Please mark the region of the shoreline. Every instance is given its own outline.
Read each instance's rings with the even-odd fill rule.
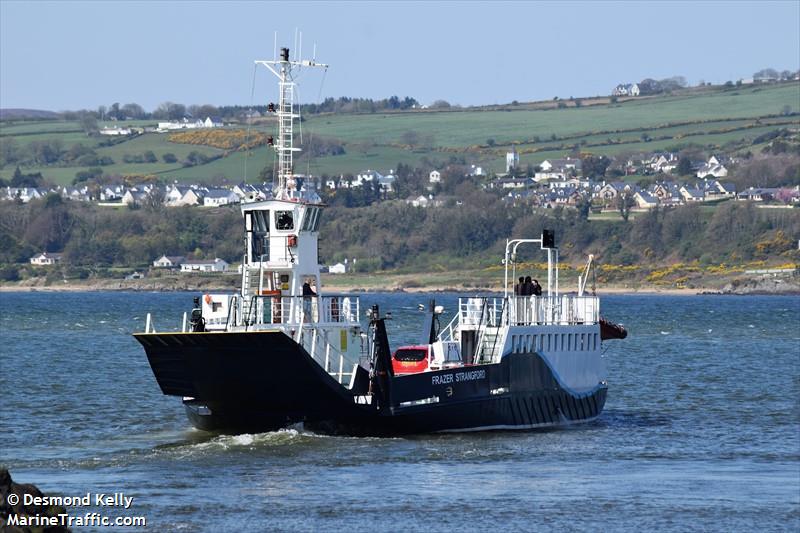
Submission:
[[[108,280],[83,283],[43,284],[0,284],[0,293],[47,292],[55,293],[80,292],[188,292],[195,293],[236,291],[237,287],[220,283],[165,283],[163,279],[155,283],[151,280]],[[791,281],[783,287],[775,285],[763,287],[756,280],[739,288],[701,286],[692,288],[683,288],[648,286],[632,287],[621,284],[612,284],[597,288],[598,296],[613,295],[682,296],[715,295],[800,295],[800,283]],[[367,283],[358,283],[354,281],[350,283],[325,284],[327,293],[396,293],[417,294],[432,293],[495,294],[502,293],[502,288],[495,286],[429,286],[407,287],[389,283],[377,287]],[[574,292],[573,286],[562,287],[562,294]]]

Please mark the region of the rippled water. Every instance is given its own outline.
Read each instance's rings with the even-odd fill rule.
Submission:
[[[609,393],[605,411],[597,422],[565,430],[426,436],[397,439],[367,439],[321,436],[296,428],[258,435],[216,436],[192,430],[177,399],[161,395],[142,350],[129,333],[143,329],[145,313],[153,310],[157,329],[176,328],[193,295],[182,293],[0,293],[0,460],[18,481],[36,483],[47,493],[123,492],[136,498],[132,510],[114,514],[145,515],[151,530],[217,531],[236,530],[521,530],[800,530],[800,297],[716,297],[618,296],[603,298],[604,315],[625,323],[632,334],[627,340],[608,343]],[[362,308],[375,302],[395,314],[389,329],[393,346],[416,341],[422,318],[417,308],[428,296],[396,294],[362,295]],[[455,310],[456,294],[436,295],[449,313]]]

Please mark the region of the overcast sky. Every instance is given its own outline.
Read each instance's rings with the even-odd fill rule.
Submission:
[[[254,59],[272,58],[274,32],[278,31],[279,45],[293,46],[295,28],[303,33],[303,55],[310,55],[316,42],[318,60],[332,65],[325,77],[306,72],[300,99],[307,104],[326,96],[355,96],[375,98],[410,95],[427,104],[440,98],[461,105],[501,103],[560,97],[608,94],[615,84],[683,74],[693,85],[701,80],[719,82],[746,77],[765,67],[794,70],[800,69],[800,1],[678,2],[323,2],[41,2],[0,0],[0,107],[63,110],[136,102],[150,111],[165,100],[187,104],[250,104]],[[256,103],[275,99],[273,84],[265,70],[256,77]]]

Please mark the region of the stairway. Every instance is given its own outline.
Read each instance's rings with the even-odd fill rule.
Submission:
[[[494,361],[496,352],[502,349],[502,330],[498,327],[487,326],[482,333],[479,347],[477,360],[478,364],[486,364]]]

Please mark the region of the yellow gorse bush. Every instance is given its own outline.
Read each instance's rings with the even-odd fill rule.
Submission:
[[[168,142],[183,144],[200,145],[209,146],[225,150],[251,149],[257,146],[262,146],[266,144],[268,138],[265,134],[258,132],[250,132],[240,129],[198,129],[189,131],[170,134],[168,138]]]

